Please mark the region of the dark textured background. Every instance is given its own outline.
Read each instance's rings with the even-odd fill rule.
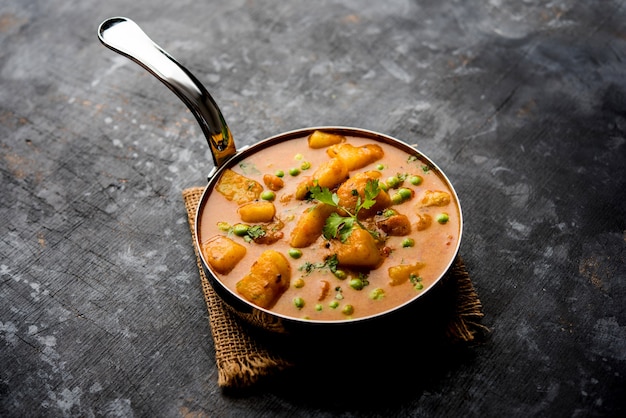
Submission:
[[[0,391],[0,416],[617,416],[625,411],[626,367],[626,3],[614,0],[290,1],[113,1],[7,0],[0,7]],[[170,91],[132,62],[101,46],[95,34],[100,21],[117,14],[130,17],[205,83],[221,107],[239,146],[291,129],[319,125],[355,126],[387,133],[416,145],[448,174],[460,197],[466,221],[461,251],[484,305],[484,322],[493,331],[485,342],[458,359],[440,359],[442,367],[430,376],[396,376],[416,389],[394,400],[378,397],[376,387],[363,387],[361,397],[340,403],[307,387],[308,394],[271,384],[245,394],[222,393],[218,387],[213,347],[181,194],[182,188],[204,184],[212,163],[204,138],[190,113]],[[346,377],[347,386],[360,385]]]

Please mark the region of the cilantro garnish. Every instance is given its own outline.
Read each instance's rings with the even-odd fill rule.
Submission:
[[[368,180],[364,189],[364,199],[362,200],[359,194],[356,206],[353,212],[339,204],[339,198],[337,194],[332,192],[327,188],[322,188],[317,185],[310,189],[311,197],[321,202],[336,208],[340,209],[348,215],[343,217],[337,213],[332,213],[326,220],[323,230],[323,234],[326,239],[340,238],[341,242],[345,242],[350,235],[356,223],[362,228],[375,235],[375,232],[368,230],[358,219],[358,214],[361,209],[370,209],[376,202],[376,198],[381,190],[377,179],[373,180]],[[358,192],[355,190],[353,194]]]
[[[409,277],[409,279],[411,283],[416,290],[422,290],[423,288],[423,284],[422,282],[423,278],[413,273],[411,273]]]
[[[309,262],[305,262],[302,266],[298,267],[300,271],[304,271],[308,276],[313,270],[327,268],[333,273],[337,272],[338,260],[337,256],[338,255],[334,254],[328,257],[322,262],[313,263]]]

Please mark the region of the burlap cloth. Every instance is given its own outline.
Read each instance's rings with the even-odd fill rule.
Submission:
[[[203,192],[203,186],[184,189],[183,195],[203,291],[208,310],[211,331],[214,342],[216,364],[218,369],[218,385],[223,388],[249,388],[261,379],[306,366],[311,370],[335,360],[324,358],[330,352],[320,347],[328,342],[313,343],[263,332],[245,322],[216,294],[205,275],[195,242],[195,214]],[[424,356],[428,353],[441,353],[443,347],[477,342],[478,336],[485,335],[488,329],[479,323],[483,315],[482,306],[463,261],[458,257],[453,267],[437,288],[436,292],[430,290],[427,301],[415,305],[421,305],[421,310],[407,314],[407,321],[397,323],[385,328],[384,335],[375,336],[376,345],[372,341],[372,335],[349,335],[349,351],[361,350],[378,355],[387,364],[404,352],[409,357]],[[385,366],[402,372],[403,365]],[[347,358],[343,356],[342,367],[346,368]]]

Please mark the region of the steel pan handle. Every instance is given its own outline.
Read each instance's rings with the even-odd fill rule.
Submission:
[[[136,62],[160,80],[184,102],[198,121],[210,147],[215,166],[219,167],[236,152],[236,148],[231,133],[219,108],[209,93],[199,80],[165,51],[152,41],[134,21],[124,17],[114,17],[106,20],[99,27],[98,34],[100,41],[106,46],[116,52]]]

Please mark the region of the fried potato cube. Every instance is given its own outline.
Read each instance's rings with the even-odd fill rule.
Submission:
[[[255,201],[244,204],[238,208],[238,214],[243,222],[258,223],[270,222],[273,218],[276,212],[276,209],[273,203],[268,201]]]
[[[273,174],[265,174],[263,177],[263,181],[268,188],[273,191],[277,191],[283,188],[284,186],[284,180],[277,176]]]
[[[247,300],[263,308],[268,309],[272,307],[289,286],[291,275],[291,267],[285,256],[280,252],[273,250],[265,250],[259,257],[251,267],[249,273],[236,283],[236,290],[240,294]]]
[[[325,299],[328,295],[330,291],[330,282],[326,280],[321,280],[318,285],[319,287],[319,293],[317,299],[319,301],[321,301]]]
[[[428,214],[417,214],[417,221],[415,225],[417,231],[422,231],[428,228],[432,223],[432,217]]]
[[[245,246],[241,245],[226,237],[218,235],[211,238],[206,242],[202,244],[201,250],[205,258],[212,269],[221,274],[228,274],[246,254],[246,250]]]
[[[241,204],[257,200],[263,189],[262,185],[252,179],[248,178],[229,169],[226,169],[216,184],[216,190],[229,200]]]
[[[375,240],[369,232],[359,227],[354,227],[349,236],[344,243],[338,241],[333,241],[332,248],[337,256],[338,265],[343,266],[352,267],[373,269],[379,266],[382,261],[382,257],[378,248]]]
[[[342,143],[340,144],[333,145],[327,149],[327,154],[332,158],[337,158],[343,161],[347,167],[349,171],[351,171],[362,168],[380,159],[384,156],[384,151],[378,144],[368,144],[358,147],[356,147],[349,143]]]
[[[320,203],[312,207],[307,208],[300,217],[291,233],[290,240],[290,246],[297,248],[301,248],[308,247],[316,241],[322,233],[325,222],[328,217],[335,209],[331,206],[323,203]]]
[[[416,278],[419,276],[419,270],[425,265],[421,262],[417,262],[409,265],[399,265],[388,268],[389,280],[389,284],[392,286],[396,286],[404,283],[409,280],[413,274]]]
[[[411,230],[411,225],[410,221],[406,215],[396,213],[396,214],[382,219],[376,222],[376,225],[385,233],[390,236],[404,236],[410,234]]]
[[[356,208],[359,198],[362,203],[365,198],[365,189],[368,181],[378,180],[381,176],[380,171],[369,171],[365,172],[360,172],[356,173],[342,184],[337,191],[337,195],[339,199],[339,205],[354,212]],[[376,203],[368,209],[362,209],[359,211],[358,218],[363,219],[373,216],[376,212],[391,206],[391,199],[386,191],[381,189],[375,199]]]
[[[305,199],[309,190],[317,184],[319,187],[332,189],[344,181],[348,176],[348,169],[342,160],[334,158],[331,159],[321,164],[315,171],[312,176],[307,178],[297,186],[296,193],[296,199],[301,200]]]
[[[316,149],[328,147],[332,145],[338,144],[347,141],[344,135],[334,134],[316,130],[308,138],[308,144],[310,148]]]
[[[435,206],[442,207],[448,205],[450,202],[451,198],[449,193],[442,191],[438,191],[426,190],[422,196],[420,203],[421,207]]]

